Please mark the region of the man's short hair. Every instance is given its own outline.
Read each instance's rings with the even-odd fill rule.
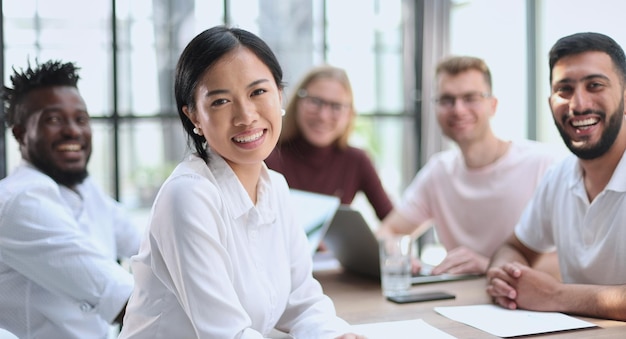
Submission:
[[[492,90],[492,79],[490,70],[486,63],[480,58],[469,56],[453,56],[444,59],[439,62],[436,68],[436,76],[439,76],[443,73],[455,75],[471,70],[475,70],[482,73],[490,91]]]
[[[579,54],[585,52],[605,52],[612,60],[616,69],[620,75],[620,80],[622,84],[626,83],[626,56],[621,46],[614,40],[608,36],[600,33],[590,32],[583,32],[574,34],[560,38],[551,49],[549,53],[550,85],[552,82],[552,72],[555,65],[560,59],[567,56]]]

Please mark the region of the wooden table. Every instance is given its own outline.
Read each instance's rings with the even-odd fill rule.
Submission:
[[[411,287],[414,292],[445,291],[456,295],[456,299],[404,304],[396,304],[385,299],[382,295],[380,285],[378,281],[344,272],[340,269],[314,272],[314,276],[320,281],[325,292],[334,302],[338,315],[352,324],[358,324],[398,320],[421,319],[433,326],[457,338],[498,338],[485,332],[447,318],[436,313],[433,308],[437,306],[458,306],[491,303],[485,291],[485,282],[484,278],[460,281],[425,284]],[[543,335],[533,335],[532,338],[592,338],[596,339],[611,338],[626,338],[626,322],[579,317],[600,326],[595,328],[552,333]],[[415,338],[420,338],[418,333]]]

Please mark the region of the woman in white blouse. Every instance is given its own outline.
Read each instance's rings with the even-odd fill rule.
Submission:
[[[336,316],[333,304],[312,276],[312,265],[304,230],[296,225],[291,211],[287,183],[281,175],[266,168],[264,161],[275,146],[281,130],[282,70],[270,48],[255,35],[240,29],[217,26],[200,33],[187,45],[178,62],[175,83],[175,95],[180,118],[197,152],[180,163],[163,185],[154,203],[149,228],[138,255],[132,258],[131,265],[136,284],[128,305],[120,338],[265,338],[275,328],[297,338],[363,338],[349,333],[350,325]]]

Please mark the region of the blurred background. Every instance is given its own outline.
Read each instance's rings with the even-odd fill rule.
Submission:
[[[2,0],[0,69],[5,85],[13,68],[20,69],[38,60],[57,59],[76,62],[81,69],[79,86],[93,118],[94,146],[89,171],[108,192],[130,208],[142,223],[160,185],[178,162],[189,152],[173,99],[173,72],[179,55],[186,44],[199,32],[215,25],[226,24],[250,30],[265,40],[277,55],[284,69],[287,97],[291,88],[310,67],[323,63],[345,68],[351,78],[359,117],[351,144],[367,150],[374,161],[387,191],[396,202],[417,171],[434,152],[454,146],[442,137],[433,112],[433,75],[435,62],[447,55],[471,55],[483,58],[492,69],[495,96],[499,99],[499,108],[492,122],[496,134],[508,139],[530,138],[563,147],[547,106],[549,92],[547,50],[559,37],[582,31],[596,31],[609,35],[626,47],[626,33],[621,24],[626,2],[612,0],[215,0]],[[0,128],[0,178],[5,177],[20,160],[17,144],[7,128]],[[371,220],[372,212],[362,196],[353,203]]]

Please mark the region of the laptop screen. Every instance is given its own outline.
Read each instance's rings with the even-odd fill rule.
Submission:
[[[370,227],[359,211],[353,209],[346,205],[341,205],[337,211],[326,233],[325,242],[327,246],[333,253],[336,258],[346,270],[359,274],[377,279],[380,279],[380,269],[378,247],[378,242],[375,235]],[[468,274],[457,275],[451,274],[431,275],[426,272],[426,274],[418,274],[412,278],[412,284],[418,284],[468,279],[480,277],[480,275]]]
[[[297,223],[303,227],[306,233],[309,244],[309,249],[312,256],[315,253],[324,236],[333,217],[340,204],[340,200],[338,197],[303,191],[302,190],[290,189],[291,200],[294,215]]]

